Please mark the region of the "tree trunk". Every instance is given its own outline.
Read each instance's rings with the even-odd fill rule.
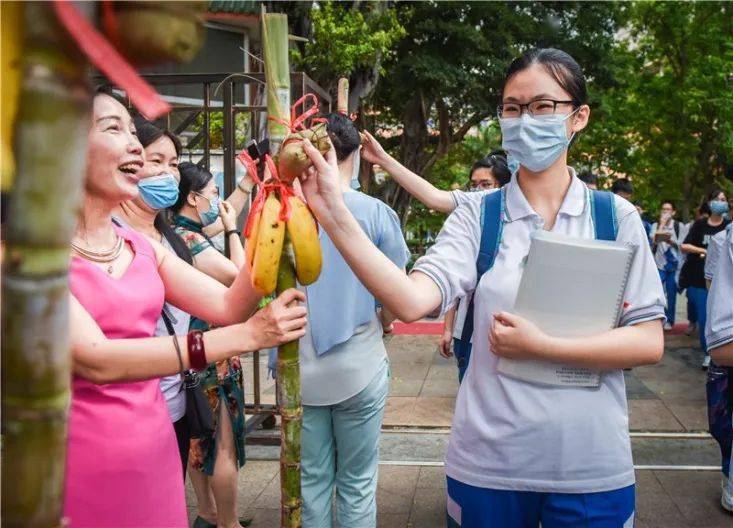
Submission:
[[[60,526],[66,442],[66,421],[70,395],[70,364],[68,330],[68,283],[69,243],[75,227],[86,161],[85,153],[89,122],[89,95],[86,62],[56,20],[52,5],[45,3],[22,3],[25,13],[24,68],[15,145],[17,170],[5,233],[6,245],[3,266],[2,301],[2,421],[3,439],[2,498],[3,525],[9,527],[51,527]],[[4,3],[2,9],[13,8]]]

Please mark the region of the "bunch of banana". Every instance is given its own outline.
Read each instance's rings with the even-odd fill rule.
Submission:
[[[261,211],[253,211],[252,225],[245,244],[246,259],[249,266],[253,288],[262,295],[269,295],[275,291],[277,282],[278,270],[284,242],[286,224],[289,239],[292,245],[296,275],[300,284],[305,285],[312,284],[319,277],[322,261],[322,257],[316,222],[307,206],[299,197],[292,195],[288,197],[291,213],[286,223],[280,219],[281,203],[273,190],[267,197]]]

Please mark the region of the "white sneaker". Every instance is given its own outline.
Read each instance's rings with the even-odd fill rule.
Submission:
[[[687,329],[686,328],[685,333],[687,336],[691,336],[694,333],[697,328],[697,324],[695,323],[689,323]]]
[[[722,488],[721,503],[722,507],[729,512],[733,513],[733,486],[731,486],[727,477],[723,477],[721,484]]]
[[[706,355],[702,363],[701,367],[703,370],[707,370],[710,364],[710,356],[708,355]]]
[[[668,322],[666,322],[663,327],[664,330],[667,331],[672,329],[674,327]]]

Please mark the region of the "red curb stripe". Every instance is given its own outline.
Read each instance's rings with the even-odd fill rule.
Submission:
[[[398,321],[394,323],[394,329],[393,334],[398,335],[441,335],[445,324],[441,321],[436,322],[434,321],[421,321],[410,323],[404,323]]]

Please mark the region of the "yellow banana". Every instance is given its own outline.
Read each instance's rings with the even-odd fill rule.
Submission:
[[[252,269],[252,284],[255,290],[262,295],[268,295],[274,292],[276,288],[279,265],[283,246],[285,231],[285,223],[279,219],[280,203],[274,193],[268,196],[263,207],[259,223]]]
[[[252,269],[258,236],[259,229],[262,210],[260,210],[253,215],[249,236],[246,237],[245,246],[246,263],[251,274]]]
[[[289,201],[291,208],[291,215],[287,223],[288,233],[293,249],[296,273],[299,284],[308,285],[316,281],[320,273],[322,264],[322,257],[316,222],[306,204],[298,196],[290,196]]]

